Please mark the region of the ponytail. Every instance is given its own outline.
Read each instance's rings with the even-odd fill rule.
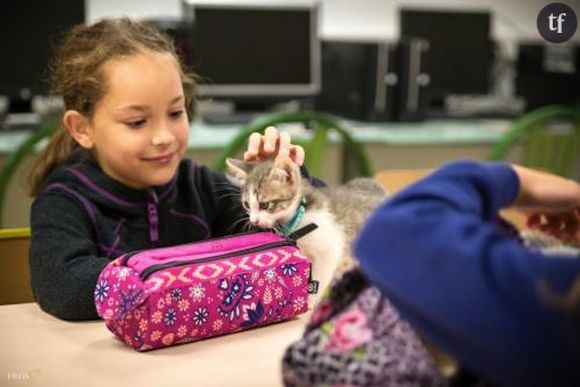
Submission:
[[[51,139],[47,146],[35,162],[29,178],[30,190],[30,196],[37,196],[41,187],[43,181],[50,172],[56,167],[64,163],[70,155],[74,149],[79,147],[78,143],[72,137],[68,131],[64,126],[61,126],[51,138]]]

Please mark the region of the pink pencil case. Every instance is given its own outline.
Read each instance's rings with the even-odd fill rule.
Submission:
[[[272,232],[253,232],[170,247],[147,250],[125,254],[110,263],[100,274],[94,294],[98,314],[104,319],[109,330],[124,342],[139,351],[143,351],[190,342],[278,322],[307,312],[308,289],[311,261],[298,250],[295,240],[297,234],[310,232],[298,230],[292,237],[286,238]]]

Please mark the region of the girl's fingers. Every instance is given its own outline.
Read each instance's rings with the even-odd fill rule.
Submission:
[[[292,145],[291,144],[289,153],[290,157],[294,163],[295,163],[299,166],[302,166],[304,162],[305,158],[305,153],[304,148],[298,145]]]
[[[290,152],[291,143],[290,142],[290,136],[287,132],[283,132],[279,134],[279,139],[278,156],[288,156]]]
[[[271,155],[276,151],[276,147],[279,137],[280,137],[278,131],[273,127],[267,127],[265,131],[263,148],[265,155]]]
[[[244,155],[244,160],[245,158],[248,162],[247,158],[254,158],[258,156],[260,149],[262,141],[262,136],[259,132],[255,132],[250,135],[250,136],[247,150]]]
[[[243,156],[245,161],[251,161],[260,160],[277,156],[289,156],[294,162],[300,166],[303,164],[305,157],[304,149],[300,146],[291,144],[291,136],[286,132],[281,133],[274,127],[269,127],[265,129],[264,136],[256,132],[250,135],[247,149]]]

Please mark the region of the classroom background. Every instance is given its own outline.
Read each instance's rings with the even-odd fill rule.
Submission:
[[[28,256],[30,236],[29,217],[31,199],[27,194],[27,176],[36,158],[57,126],[63,104],[59,96],[49,95],[46,80],[51,51],[64,31],[76,24],[120,15],[150,21],[173,37],[188,67],[200,76],[187,156],[221,171],[225,157],[241,154],[249,133],[271,124],[292,133],[293,139],[307,149],[307,167],[330,185],[337,185],[355,176],[370,176],[393,193],[447,162],[458,159],[508,160],[580,180],[580,31],[563,43],[548,43],[537,30],[538,15],[549,2],[535,0],[79,0],[26,1],[0,0],[0,261],[0,326],[4,351],[0,351],[0,384],[15,385],[94,386],[158,385],[281,386],[281,359],[289,344],[301,337],[310,314],[282,323],[139,356],[113,338],[101,321],[65,322],[47,315],[32,300]],[[522,229],[526,218],[507,210],[501,214]],[[446,375],[455,374],[457,364],[443,356],[441,368]],[[580,18],[580,1],[562,0]]]

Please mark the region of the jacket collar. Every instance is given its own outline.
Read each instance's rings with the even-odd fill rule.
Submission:
[[[91,158],[85,158],[81,159],[71,156],[68,163],[52,172],[46,180],[45,187],[47,187],[54,183],[63,183],[68,185],[84,196],[90,198],[93,202],[110,207],[128,209],[134,209],[146,207],[148,203],[164,200],[171,196],[177,181],[180,168],[172,179],[166,184],[145,189],[136,189],[129,187],[114,179],[104,173],[96,161]]]

